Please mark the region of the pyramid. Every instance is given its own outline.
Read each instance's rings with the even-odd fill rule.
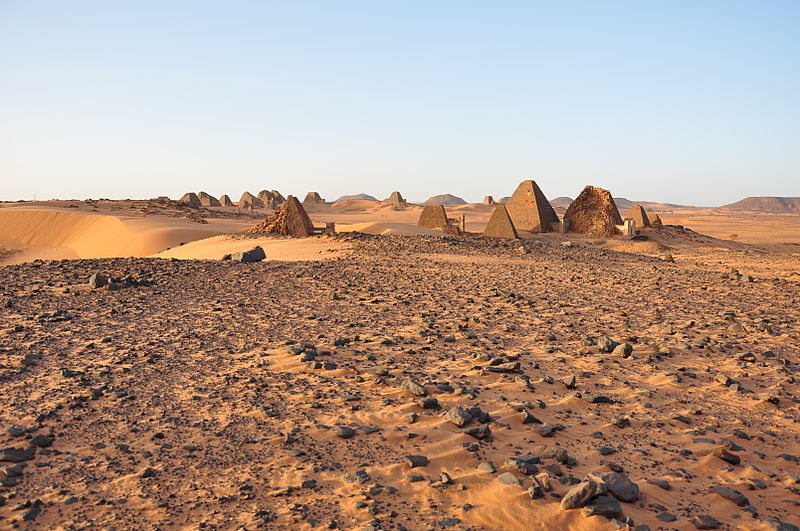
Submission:
[[[641,205],[632,205],[625,219],[630,219],[634,221],[637,229],[649,227],[651,226],[647,213]]]
[[[199,200],[202,206],[209,207],[218,207],[222,204],[214,197],[210,195],[203,191],[198,193]]]
[[[324,204],[325,200],[321,198],[318,192],[308,192],[303,202],[304,205]]]
[[[517,188],[506,204],[508,212],[517,230],[535,232],[551,232],[551,223],[558,223],[559,219],[552,207],[536,183],[531,180],[524,180]]]
[[[273,193],[267,190],[263,190],[258,193],[257,197],[261,200],[266,207],[271,207],[275,198]]]
[[[493,238],[516,239],[519,237],[505,206],[498,204],[495,208],[483,233],[484,236]]]
[[[445,209],[443,205],[426,205],[423,209],[418,222],[418,226],[434,229],[448,229],[449,226]]]
[[[201,202],[197,194],[191,192],[183,195],[179,201],[183,203],[187,204],[191,206],[202,206]]]
[[[221,206],[229,207],[234,205],[230,198],[227,194],[223,194],[219,199]]]
[[[264,205],[262,201],[248,192],[244,192],[241,197],[238,204],[240,207],[244,208],[248,206],[253,207],[263,207]]]
[[[483,198],[482,204],[487,205],[491,205],[495,204],[495,202],[492,195],[488,195]]]
[[[601,238],[613,236],[617,232],[615,226],[624,224],[610,192],[604,189],[591,186],[586,186],[579,196],[569,206],[564,216],[569,231],[593,237]]]
[[[404,205],[407,203],[406,201],[398,191],[394,191],[387,200],[387,202],[397,205]]]
[[[663,226],[663,222],[658,214],[653,214],[653,215],[650,219],[650,225],[657,228]]]
[[[300,237],[312,236],[314,233],[314,227],[302,204],[293,196],[289,195],[278,211],[274,214],[266,217],[263,222],[247,230],[247,232],[254,233],[270,233],[288,235]]]

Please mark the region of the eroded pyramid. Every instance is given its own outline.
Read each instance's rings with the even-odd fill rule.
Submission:
[[[244,192],[241,197],[239,201],[238,206],[244,208],[248,206],[248,205],[254,208],[259,208],[264,206],[263,202],[257,197],[248,192]]]
[[[201,202],[197,194],[193,192],[191,192],[183,195],[179,201],[183,203],[187,204],[191,206],[202,206]]]
[[[613,236],[617,232],[616,225],[622,225],[623,222],[615,203],[609,191],[598,187],[586,186],[579,196],[569,206],[564,216],[565,221],[570,232],[578,233],[593,237],[601,238]]]
[[[289,195],[276,213],[267,217],[263,222],[249,229],[247,232],[256,233],[269,233],[304,237],[314,235],[314,227],[302,204],[293,196]]]
[[[221,206],[229,207],[234,206],[234,205],[230,198],[227,194],[223,194],[219,199]]]
[[[526,180],[521,182],[506,204],[507,210],[517,230],[533,232],[550,232],[552,228],[551,224],[558,223],[559,219],[552,207],[534,180]]]
[[[197,195],[202,206],[209,207],[218,207],[222,205],[219,200],[207,193],[201,190]]]

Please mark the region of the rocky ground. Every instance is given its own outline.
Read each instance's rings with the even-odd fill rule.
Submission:
[[[771,254],[757,254],[759,275],[731,271],[731,258],[695,257],[691,265],[594,248],[537,241],[524,244],[447,238],[349,236],[353,249],[348,255],[322,262],[241,264],[232,262],[122,259],[39,262],[0,268],[0,428],[0,528],[65,529],[302,529],[306,528],[377,529],[795,529],[800,523],[800,411],[797,386],[800,303],[799,278],[770,272]],[[87,283],[93,272],[115,277],[114,288],[92,289]],[[797,270],[798,259],[784,256],[774,262]]]

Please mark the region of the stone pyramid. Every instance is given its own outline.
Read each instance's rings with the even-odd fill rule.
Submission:
[[[197,194],[191,192],[183,195],[179,201],[183,203],[187,204],[191,206],[202,206],[201,202]]]
[[[219,199],[221,206],[229,207],[234,206],[234,205],[230,198],[227,194],[223,194]]]
[[[314,227],[302,204],[293,196],[289,195],[276,213],[267,217],[263,222],[249,229],[247,232],[254,233],[270,233],[303,237],[312,236],[314,233]]]
[[[202,191],[197,194],[199,199],[202,206],[209,207],[218,207],[222,205],[219,200],[205,192]]]
[[[548,232],[552,230],[551,223],[558,223],[559,219],[552,207],[534,180],[524,180],[517,188],[506,204],[507,210],[517,230],[535,232]]]
[[[651,227],[657,227],[655,228],[663,227],[663,223],[659,215],[657,214],[653,214],[651,218],[649,219]]]
[[[434,229],[448,229],[449,226],[445,209],[443,205],[426,205],[423,209],[418,222],[418,226]]]
[[[518,235],[512,220],[508,213],[507,208],[503,205],[497,205],[494,210],[484,231],[483,235],[487,237],[509,239],[517,239]]]
[[[586,186],[579,196],[569,206],[564,216],[569,231],[593,237],[600,238],[613,236],[617,232],[616,225],[622,225],[623,222],[616,205],[609,191],[598,187]]]
[[[488,195],[483,198],[482,204],[487,205],[491,205],[495,204],[495,202],[492,195]]]
[[[318,192],[308,192],[303,202],[304,206],[305,205],[325,204],[325,200],[320,196]]]
[[[625,219],[629,219],[634,221],[637,229],[649,227],[651,226],[650,221],[646,212],[641,205],[632,205]]]
[[[273,193],[267,190],[263,190],[258,193],[257,197],[261,200],[266,207],[272,207],[275,198]]]
[[[387,200],[387,202],[397,205],[404,205],[407,203],[405,199],[403,197],[398,191],[394,191]]]
[[[260,199],[248,192],[244,192],[241,197],[239,201],[238,205],[243,208],[247,207],[249,205],[251,208],[256,207],[263,207],[264,205]]]

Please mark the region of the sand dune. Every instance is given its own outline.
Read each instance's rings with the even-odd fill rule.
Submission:
[[[140,256],[147,256],[181,243],[229,232],[242,230],[249,223],[230,220],[212,220],[205,224],[163,216],[136,217],[60,209],[22,208],[0,208],[0,246],[20,251],[6,259],[6,263],[17,263],[35,258],[90,258]]]

